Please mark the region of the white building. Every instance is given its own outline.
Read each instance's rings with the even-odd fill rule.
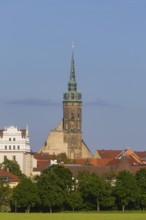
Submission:
[[[18,129],[17,127],[11,126],[0,130],[0,163],[4,162],[7,159],[12,160],[16,160],[18,163],[22,172],[28,176],[31,176],[33,168],[37,166],[37,164],[36,160],[31,153],[28,129]]]

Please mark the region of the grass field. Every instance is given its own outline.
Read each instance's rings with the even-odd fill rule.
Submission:
[[[142,212],[122,213],[118,212],[120,213],[66,213],[48,214],[42,214],[38,213],[32,214],[10,214],[0,213],[0,220],[146,220],[146,212]]]

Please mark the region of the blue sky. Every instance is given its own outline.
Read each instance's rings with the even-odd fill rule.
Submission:
[[[75,62],[76,76],[78,84],[78,90],[82,92],[83,102],[83,136],[84,140],[93,153],[98,149],[122,149],[129,147],[135,150],[146,150],[146,57],[146,0],[80,0],[76,1],[64,0],[27,0],[23,1],[17,0],[0,0],[0,128],[11,125],[21,128],[29,126],[31,146],[33,151],[37,151],[43,144],[50,130],[54,128],[62,118],[62,108],[63,92],[67,89],[67,85],[69,78],[71,55],[71,47],[73,39],[75,43]]]

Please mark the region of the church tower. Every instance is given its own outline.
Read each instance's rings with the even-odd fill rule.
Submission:
[[[50,131],[47,138],[44,143],[44,145],[40,148],[39,152],[45,153],[49,153],[51,155],[58,155],[62,153],[66,154],[68,159],[83,159],[92,158],[93,156],[89,149],[85,143],[82,138],[82,99],[81,94],[77,89],[77,84],[75,75],[74,54],[74,48],[72,48],[71,66],[70,69],[70,76],[68,84],[68,88],[66,92],[64,92],[63,101],[63,119],[54,129]]]
[[[63,105],[63,124],[64,138],[64,142],[67,143],[67,154],[68,158],[73,159],[82,158],[82,99],[81,94],[77,89],[77,83],[75,78],[75,74],[74,55],[74,51],[72,47],[71,69],[70,67],[70,77],[68,85],[68,91],[64,92]]]

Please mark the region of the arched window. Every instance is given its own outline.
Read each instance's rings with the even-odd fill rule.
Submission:
[[[75,118],[74,111],[71,111],[71,120],[74,120]]]

